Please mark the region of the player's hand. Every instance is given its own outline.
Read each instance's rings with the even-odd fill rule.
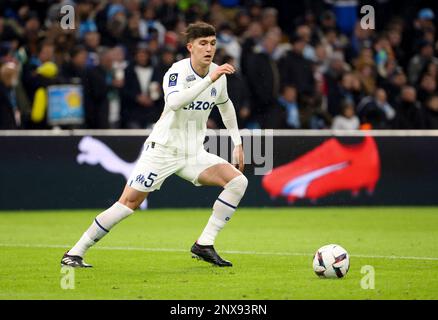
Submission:
[[[137,96],[137,102],[143,106],[143,107],[147,107],[152,106],[153,102],[150,98],[150,97],[144,94],[141,94]]]
[[[214,82],[222,76],[222,75],[227,74],[232,74],[235,72],[235,68],[231,65],[227,63],[224,64],[218,67],[214,70],[210,76],[210,77],[212,80]]]
[[[122,88],[124,85],[124,80],[120,79],[115,79],[112,81],[112,85],[116,88]]]
[[[244,154],[242,144],[241,144],[234,147],[232,160],[233,164],[237,169],[243,173],[244,169]]]

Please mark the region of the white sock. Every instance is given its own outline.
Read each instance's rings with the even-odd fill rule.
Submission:
[[[96,243],[108,233],[115,225],[135,211],[126,206],[118,202],[115,203],[115,204],[97,216],[94,221],[80,239],[71,250],[69,250],[68,254],[73,255],[77,255],[83,257],[88,249]]]
[[[83,257],[88,249],[96,243],[96,242],[91,239],[85,231],[82,236],[72,249],[71,248],[68,252],[69,255],[75,255]]]
[[[215,202],[213,206],[213,212],[207,224],[197,242],[199,245],[213,245],[216,237],[220,231],[231,218],[245,192],[248,182],[245,176],[240,175],[224,185],[224,189]]]

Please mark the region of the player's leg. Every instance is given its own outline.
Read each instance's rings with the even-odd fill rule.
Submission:
[[[160,188],[165,179],[179,169],[178,160],[166,149],[154,144],[147,144],[144,149],[118,201],[112,206],[97,216],[91,225],[72,249],[67,252],[64,256],[61,263],[73,266],[85,266],[83,262],[83,258],[87,250],[103,237],[118,223],[133,213],[136,208],[143,202],[149,193]]]
[[[83,258],[87,250],[94,245],[107,234],[114,226],[134,212],[146,198],[149,193],[139,191],[127,185],[126,185],[121,196],[118,201],[109,208],[98,215],[76,244],[65,254],[61,262],[63,264],[78,267],[85,267],[90,266],[83,262]]]
[[[205,151],[197,156],[197,163],[194,165],[187,165],[180,171],[175,174],[189,181],[198,186],[204,185],[217,186],[223,187],[224,189],[215,202],[213,206],[213,212],[207,224],[199,238],[192,247],[191,251],[194,256],[218,266],[233,266],[230,262],[223,259],[217,254],[213,246],[215,239],[219,232],[231,218],[245,192],[248,182],[247,178],[233,166],[218,156],[210,154]]]
[[[248,183],[247,178],[231,164],[227,163],[225,164],[217,164],[204,170],[198,177],[198,181],[201,185],[220,186],[224,188],[224,189],[214,203],[212,214],[205,228],[197,241],[198,244],[203,245],[213,245],[218,234],[231,218],[240,202],[246,190]]]

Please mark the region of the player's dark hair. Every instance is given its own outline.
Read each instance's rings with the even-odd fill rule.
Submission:
[[[195,23],[191,23],[187,28],[185,33],[184,33],[187,42],[190,42],[198,38],[213,36],[216,36],[216,32],[215,28],[211,25],[204,22],[197,22]]]

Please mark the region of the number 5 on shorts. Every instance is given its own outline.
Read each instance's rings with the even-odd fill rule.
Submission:
[[[147,181],[144,182],[145,187],[149,188],[150,187],[152,186],[154,182],[154,178],[158,175],[152,172],[151,171],[148,177],[147,176]]]

